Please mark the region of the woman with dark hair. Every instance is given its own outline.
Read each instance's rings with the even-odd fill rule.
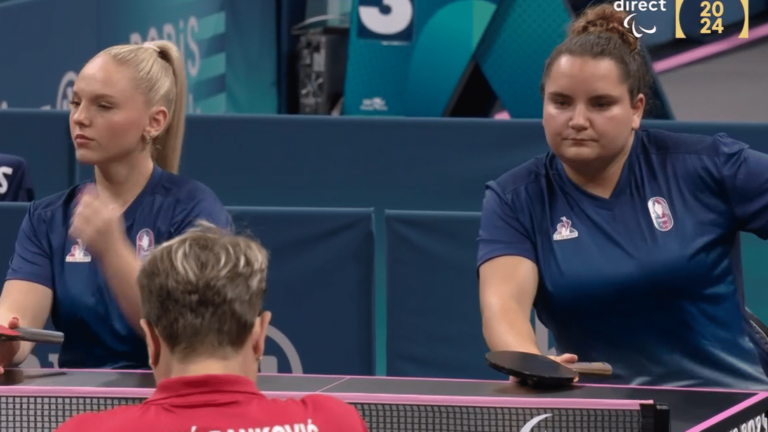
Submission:
[[[554,50],[545,65],[541,88],[544,100],[543,125],[550,151],[486,184],[479,237],[478,268],[484,336],[491,350],[513,350],[539,353],[530,320],[532,307],[555,338],[559,362],[602,361],[612,364],[614,383],[637,385],[766,389],[768,382],[761,360],[765,353],[752,334],[745,313],[739,250],[739,232],[749,232],[768,239],[768,157],[723,134],[705,136],[641,129],[649,79],[638,40],[623,24],[626,15],[605,4],[589,8],[573,22],[567,39]]]

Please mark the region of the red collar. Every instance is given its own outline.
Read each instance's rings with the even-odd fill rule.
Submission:
[[[146,402],[155,402],[170,398],[175,398],[193,395],[196,396],[203,396],[207,393],[215,393],[218,397],[223,393],[228,393],[249,394],[254,396],[265,397],[261,394],[256,385],[252,380],[244,376],[229,374],[204,374],[206,375],[186,376],[165,379],[160,382],[152,395]]]

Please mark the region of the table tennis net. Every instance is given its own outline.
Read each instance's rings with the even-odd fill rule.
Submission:
[[[415,405],[352,403],[358,410],[372,432],[399,432],[406,431],[429,432],[474,432],[479,431],[496,432],[520,431],[530,422],[540,416],[545,416],[536,423],[532,431],[608,432],[643,431],[640,410],[554,409]],[[58,397],[9,396],[0,398],[0,429],[4,432],[51,432],[70,417],[79,413],[100,411],[124,405],[141,403],[143,399],[134,398]]]

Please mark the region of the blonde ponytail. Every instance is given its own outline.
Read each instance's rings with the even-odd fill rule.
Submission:
[[[163,40],[148,42],[143,45],[118,45],[106,49],[101,53],[108,55],[117,62],[132,67],[137,74],[139,86],[151,104],[163,105],[170,113],[164,129],[152,142],[152,158],[158,166],[169,172],[178,173],[185,129],[187,89],[187,78],[183,60],[177,48],[173,43]]]
[[[158,136],[155,142],[157,151],[154,158],[159,167],[171,172],[178,173],[185,129],[187,90],[187,80],[184,62],[176,46],[167,41],[150,42],[159,49],[160,58],[166,61],[171,67],[174,79],[173,94],[169,99],[169,117],[165,131]]]

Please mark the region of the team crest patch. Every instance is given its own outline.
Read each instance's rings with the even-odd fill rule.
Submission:
[[[673,218],[670,211],[669,206],[665,199],[660,197],[653,197],[648,202],[648,208],[655,227],[661,231],[669,231],[673,226]]]
[[[571,222],[565,217],[561,217],[562,222],[557,225],[557,228],[553,238],[555,241],[569,239],[573,238],[578,237],[578,232],[571,226]]]
[[[92,258],[90,254],[86,251],[85,246],[81,240],[77,239],[77,243],[71,247],[71,252],[66,256],[65,261],[68,262],[90,262]]]
[[[136,248],[137,258],[142,261],[153,251],[155,242],[153,232],[149,229],[143,229],[137,234],[136,243]]]

